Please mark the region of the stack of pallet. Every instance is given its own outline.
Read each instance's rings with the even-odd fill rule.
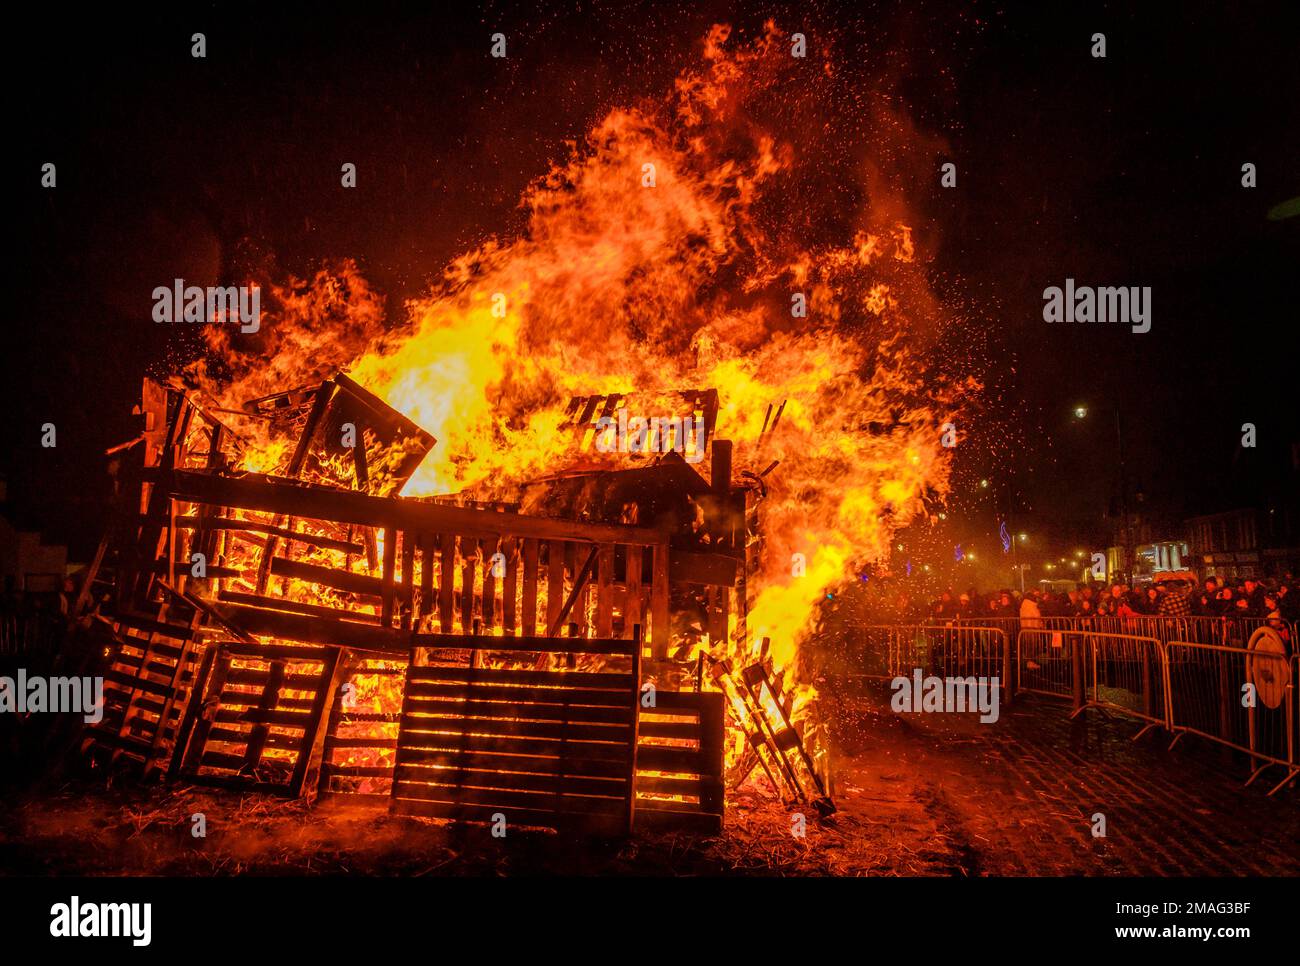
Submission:
[[[495,806],[516,821],[598,816],[601,830],[638,814],[703,830],[721,826],[723,696],[672,689],[684,676],[670,655],[676,627],[724,624],[738,567],[733,554],[674,549],[678,536],[666,519],[650,527],[522,514],[514,506],[396,496],[434,439],[343,375],[324,384],[249,402],[244,414],[298,435],[287,469],[275,476],[241,472],[243,440],[223,422],[223,413],[178,388],[146,382],[139,438],[112,452],[121,512],[93,564],[77,607],[84,638],[104,656],[107,706],[103,721],[87,728],[83,749],[99,766],[128,761],[178,780],[284,794],[387,795],[396,811],[472,818]],[[712,615],[676,611],[704,597],[716,606]],[[540,760],[533,772],[504,767],[525,758]]]

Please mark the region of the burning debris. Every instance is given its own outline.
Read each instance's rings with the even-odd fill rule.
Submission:
[[[727,720],[746,745],[730,775],[736,787],[759,762],[781,799],[833,810],[823,781],[763,658],[732,675],[726,641],[747,612],[744,581],[752,489],[732,483],[730,442],[702,436],[711,460],[708,482],[673,451],[640,468],[594,467],[523,483],[516,503],[397,496],[435,440],[342,373],[320,385],[257,398],[237,410],[203,406],[190,391],[145,380],[138,438],[112,451],[120,521],[105,537],[76,609],[88,663],[102,657],[107,690],[103,719],[87,727],[82,748],[99,767],[126,761],[175,781],[288,796],[357,795],[389,799],[394,813],[489,821],[627,831],[636,824],[717,831],[723,815]],[[283,475],[252,474],[239,467],[245,440],[220,419],[233,414],[264,420],[297,437]],[[713,427],[717,395],[682,393],[679,398],[704,410],[688,417]],[[597,400],[574,400],[575,427],[590,426]]]

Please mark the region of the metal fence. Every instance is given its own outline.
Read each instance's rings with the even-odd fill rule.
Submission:
[[[1167,646],[1166,685],[1170,697],[1168,705],[1168,728],[1175,734],[1171,749],[1188,733],[1245,753],[1252,763],[1248,785],[1271,767],[1282,767],[1286,774],[1269,794],[1277,791],[1300,774],[1300,758],[1297,753],[1297,687],[1300,682],[1300,656],[1259,648],[1174,641]]]
[[[1296,638],[1295,622],[1260,617],[1237,616],[1207,617],[1190,616],[1184,617],[1142,615],[1123,617],[1110,615],[1094,616],[984,617],[933,619],[927,623],[934,626],[953,627],[994,627],[1004,630],[1013,641],[1021,630],[1089,631],[1154,638],[1164,644],[1175,641],[1222,645],[1246,644],[1259,627],[1272,627],[1294,650]]]
[[[1013,676],[1011,640],[1003,629],[971,626],[897,625],[872,625],[852,624],[839,627],[840,636],[828,669],[830,673],[842,679],[864,678],[890,680],[899,676],[910,676],[918,667],[926,675],[946,677],[981,677],[998,682],[1004,700],[1009,700]]]
[[[1164,672],[1165,660],[1163,646],[1156,638],[1074,629],[1023,629],[1017,636],[1017,689],[1071,699],[1075,716],[1088,707],[1098,707],[1143,720],[1146,724],[1134,739],[1151,728],[1165,726],[1167,697]]]
[[[1300,659],[1296,625],[1288,621],[1237,617],[1099,617],[979,618],[899,625],[842,625],[842,640],[834,661],[839,679],[897,677],[920,667],[927,675],[998,677],[1007,698],[1013,689],[1072,701],[1075,716],[1093,707],[1142,721],[1134,740],[1154,728],[1166,728],[1174,737],[1171,749],[1188,733],[1239,751],[1250,760],[1249,784],[1272,767],[1286,771],[1270,795],[1300,776]]]

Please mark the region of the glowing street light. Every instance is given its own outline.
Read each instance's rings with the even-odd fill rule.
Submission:
[[[1082,405],[1074,407],[1073,413],[1076,418],[1081,420],[1087,417],[1088,411],[1087,407]]]

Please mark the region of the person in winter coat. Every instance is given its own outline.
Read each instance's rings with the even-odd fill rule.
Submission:
[[[1043,625],[1041,611],[1037,602],[1031,594],[1026,594],[1021,603],[1019,612],[1021,629],[1040,629]]]

